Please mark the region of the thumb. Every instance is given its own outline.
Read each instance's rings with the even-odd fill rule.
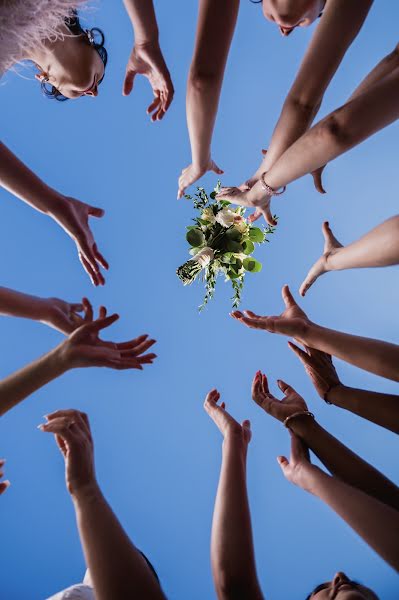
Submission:
[[[125,79],[124,81],[122,95],[126,96],[130,94],[133,88],[134,83],[134,79],[137,73],[133,70],[127,70],[126,72]]]
[[[224,171],[217,166],[213,161],[211,170],[217,174],[224,174]]]
[[[322,173],[324,169],[324,166],[311,173],[313,178],[315,188],[318,192],[322,194],[326,194],[326,191],[323,186],[322,181]]]
[[[277,459],[277,461],[281,469],[284,474],[286,469],[289,465],[289,463],[288,459],[284,456],[278,456]]]
[[[98,207],[90,206],[89,204],[88,213],[88,214],[95,217],[100,218],[104,216],[105,212],[104,210]]]

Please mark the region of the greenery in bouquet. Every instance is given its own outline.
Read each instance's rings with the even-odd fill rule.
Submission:
[[[205,295],[203,304],[199,307],[201,311],[210,299],[214,296],[217,278],[221,274],[225,276],[225,281],[230,281],[233,289],[232,305],[235,309],[240,303],[246,273],[256,273],[261,271],[263,265],[252,256],[256,245],[268,242],[267,236],[275,231],[274,227],[261,228],[252,226],[245,217],[245,209],[241,207],[231,208],[230,202],[214,200],[220,189],[220,181],[213,192],[208,195],[203,188],[199,187],[194,197],[186,195],[187,199],[193,200],[194,208],[199,211],[199,216],[193,219],[194,224],[187,227],[186,238],[191,247],[189,253],[193,257],[177,269],[177,274],[184,285],[191,285],[199,276],[205,283]]]

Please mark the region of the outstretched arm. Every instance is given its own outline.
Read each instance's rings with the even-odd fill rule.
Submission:
[[[38,211],[49,216],[60,225],[76,244],[79,258],[94,285],[103,285],[105,280],[100,270],[100,266],[108,270],[108,264],[99,251],[88,223],[90,215],[99,218],[105,214],[102,209],[91,206],[73,198],[64,196],[47,185],[17,158],[4,144],[0,143],[0,185]]]
[[[353,529],[387,562],[395,569],[399,571],[399,511],[356,488],[342,481],[337,477],[328,475],[320,469],[310,463],[306,447],[299,438],[292,434],[291,451],[291,456],[289,461],[283,456],[278,457],[278,461],[286,478],[293,483],[318,497],[332,508]]]
[[[140,74],[145,76],[149,81],[153,91],[154,99],[147,109],[147,113],[151,115],[151,121],[161,120],[173,100],[174,90],[169,71],[165,62],[159,43],[159,33],[153,4],[153,0],[123,0],[134,31],[134,46],[127,64],[125,78],[123,86],[123,95],[129,95],[132,91],[136,75]]]
[[[47,422],[40,427],[42,431],[55,434],[58,445],[65,458],[66,468],[66,482],[73,501],[80,538],[97,600],[110,600],[135,597],[151,600],[166,600],[156,578],[142,555],[130,540],[104,497],[96,480],[94,469],[93,444],[87,415],[75,410],[60,410],[47,416]]]
[[[179,180],[178,198],[182,197],[186,188],[196,181],[210,169],[219,174],[224,173],[213,161],[211,157],[211,142],[223,80],[226,63],[236,23],[239,8],[240,0],[200,0],[198,21],[194,53],[188,77],[186,106],[188,127],[192,154],[192,164],[184,169]]]
[[[93,322],[89,320],[71,334],[67,339],[54,349],[27,366],[0,381],[0,417],[34,392],[70,369],[84,367],[107,367],[117,369],[142,369],[143,364],[151,363],[156,356],[153,354],[141,355],[154,344],[155,340],[149,340],[146,335],[124,343],[105,342],[99,338],[99,332],[113,323],[118,319],[118,315],[105,316],[105,309],[101,309],[99,318]]]
[[[246,483],[246,465],[247,449],[251,434],[249,420],[240,425],[224,410],[224,403],[217,405],[220,396],[215,389],[206,398],[204,408],[220,430],[224,437],[221,470],[213,517],[211,541],[211,563],[216,592],[219,600],[238,600],[244,597],[249,600],[262,600],[263,598],[257,577],[253,544],[251,522]]]
[[[381,267],[399,264],[399,214],[385,221],[351,244],[344,246],[336,239],[330,227],[328,222],[324,222],[322,229],[324,240],[324,247],[322,256],[312,266],[300,288],[300,294],[304,296],[313,283],[323,274],[330,271],[343,270],[354,268],[360,268]]]
[[[392,431],[399,434],[399,396],[352,388],[341,383],[334,366],[330,355],[306,346],[304,350],[289,342],[290,347],[300,359],[320,397],[329,403],[349,411]]]
[[[302,344],[337,357],[353,365],[381,376],[399,382],[399,346],[388,342],[349,334],[326,328],[311,322],[303,311],[295,301],[288,286],[284,286],[282,292],[283,298],[286,308],[280,316],[260,316],[250,311],[234,311],[232,316],[249,327],[257,329],[263,329],[272,333],[278,333],[293,337]]]
[[[255,376],[252,387],[252,398],[267,413],[283,423],[287,419],[286,424],[318,457],[330,472],[347,483],[371,495],[399,511],[399,488],[387,478],[330,434],[317,423],[308,411],[305,401],[293,388],[279,379],[278,384],[284,396],[280,401],[270,393],[266,376],[259,372]]]
[[[268,171],[286,150],[300,137],[306,132],[311,125],[319,109],[326,89],[344,57],[349,47],[358,34],[367,16],[373,0],[333,0],[328,2],[301,65],[294,82],[284,103],[281,114],[270,142],[267,154],[252,180],[257,180],[264,171]]]

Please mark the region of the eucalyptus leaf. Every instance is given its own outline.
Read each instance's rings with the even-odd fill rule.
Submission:
[[[248,258],[244,259],[243,264],[245,270],[249,272],[254,273],[261,271],[262,267],[261,263],[255,259],[251,257],[252,258]]]
[[[247,240],[243,242],[243,250],[244,254],[249,255],[250,255],[254,252],[255,248],[254,244],[251,240]]]
[[[189,244],[194,247],[198,247],[204,244],[205,240],[203,233],[199,229],[195,228],[189,230],[186,235],[186,238]]]
[[[257,243],[261,243],[265,240],[265,236],[261,229],[256,227],[251,227],[249,231],[249,239],[253,242]]]

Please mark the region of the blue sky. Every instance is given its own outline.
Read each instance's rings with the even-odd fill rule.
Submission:
[[[132,41],[131,29],[121,3],[103,2],[88,22],[105,30],[110,61],[99,97],[61,104],[43,99],[30,70],[6,75],[0,86],[2,109],[1,139],[47,182],[64,193],[105,208],[106,216],[93,225],[98,244],[111,266],[105,288],[93,290],[76,257],[74,245],[57,226],[0,189],[0,268],[2,285],[40,295],[78,301],[84,295],[122,316],[109,333],[119,341],[146,331],[159,340],[157,362],[142,373],[92,369],[71,372],[40,391],[2,419],[0,426],[1,455],[7,457],[7,474],[13,485],[2,499],[2,597],[12,600],[39,600],[82,579],[84,566],[70,500],[64,486],[63,461],[52,439],[35,429],[44,414],[58,408],[79,408],[89,413],[94,433],[98,478],[105,494],[132,539],[153,561],[170,600],[201,600],[214,598],[209,563],[210,524],[220,464],[221,437],[201,406],[207,390],[217,386],[234,418],[252,420],[253,436],[249,452],[249,489],[259,575],[266,597],[275,600],[303,598],[313,586],[341,569],[372,587],[385,600],[397,598],[397,576],[325,505],[284,481],[274,457],[289,451],[288,435],[281,425],[262,413],[250,398],[251,379],[258,368],[269,374],[272,390],[277,394],[276,378],[283,378],[303,394],[322,425],[397,482],[397,442],[393,434],[321,402],[284,338],[247,330],[228,317],[230,289],[220,280],[215,300],[200,316],[196,309],[202,298],[201,286],[182,287],[174,271],[186,258],[185,228],[195,213],[187,201],[176,202],[177,177],[190,160],[185,120],[185,84],[194,38],[197,2],[156,3],[162,45],[176,88],[174,103],[162,124],[151,124],[144,111],[152,96],[146,80],[138,80],[131,98],[121,97],[123,76]],[[264,314],[278,314],[282,306],[280,291],[285,282],[296,292],[310,264],[321,254],[321,222],[328,218],[338,238],[346,244],[397,211],[397,125],[393,125],[329,166],[325,174],[326,197],[315,193],[310,176],[294,183],[273,206],[280,219],[277,233],[256,255],[265,264],[261,274],[248,277],[242,305]],[[243,0],[226,76],[213,145],[213,157],[226,172],[222,183],[236,185],[253,172],[267,143],[312,31],[297,31],[286,40],[262,18],[260,7]],[[394,268],[331,273],[320,280],[301,304],[314,321],[349,332],[397,342],[398,271]],[[399,6],[387,0],[379,0],[327,92],[320,116],[343,103],[365,74],[396,45]],[[0,324],[0,376],[5,376],[59,343],[61,335],[39,324],[4,317]],[[397,385],[336,361],[339,374],[347,385],[395,393]],[[216,180],[208,175],[200,183],[212,188]]]

